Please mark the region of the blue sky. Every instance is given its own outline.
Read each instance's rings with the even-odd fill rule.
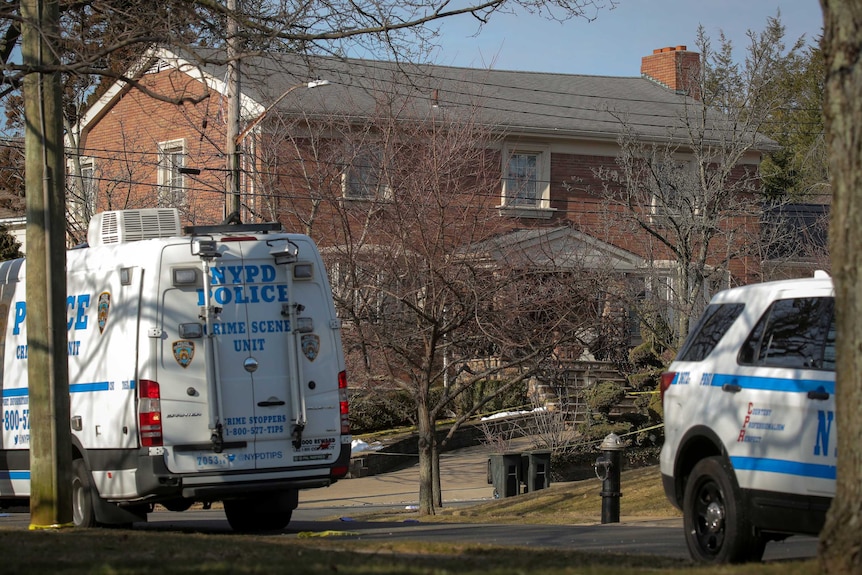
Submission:
[[[657,48],[684,45],[694,51],[698,26],[702,24],[716,48],[720,30],[732,41],[737,59],[743,59],[748,42],[746,30],[763,31],[768,18],[780,13],[788,44],[804,34],[809,43],[814,43],[821,34],[823,18],[818,0],[618,0],[617,8],[600,10],[593,21],[579,18],[560,23],[521,13],[515,16],[497,13],[475,38],[477,20],[468,15],[450,19],[441,25],[440,49],[435,52],[434,63],[442,65],[577,74],[623,76],[639,76],[641,59]]]

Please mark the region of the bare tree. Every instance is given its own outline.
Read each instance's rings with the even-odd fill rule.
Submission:
[[[624,129],[616,167],[597,170],[605,184],[601,192],[610,213],[617,218],[616,232],[638,234],[644,238],[643,249],[649,266],[645,284],[632,294],[635,309],[645,303],[651,311],[665,304],[676,341],[663,342],[674,350],[689,332],[689,323],[716,289],[756,278],[758,264],[750,248],[759,244],[760,183],[756,165],[760,154],[775,147],[774,143],[760,135],[760,129],[785,100],[777,97],[770,84],[785,60],[795,58],[802,41],[786,49],[783,41],[784,30],[777,18],[773,18],[762,33],[749,32],[748,56],[742,66],[734,62],[731,43],[722,36],[717,51],[700,28],[697,43],[701,60],[700,67],[679,70],[689,90],[679,97],[679,112],[673,128],[658,142],[636,132],[625,116],[617,115]],[[641,314],[645,321],[650,314]]]
[[[375,116],[359,121],[355,116],[335,118],[312,131],[307,120],[267,134],[282,136],[281,145],[269,141],[268,148],[285,150],[269,156],[280,168],[263,167],[262,174],[280,174],[267,183],[263,201],[320,241],[330,268],[337,305],[345,322],[343,337],[353,384],[402,390],[412,398],[417,426],[420,463],[420,513],[431,514],[441,503],[438,453],[462,423],[482,410],[495,396],[525,384],[555,354],[579,355],[596,339],[602,299],[577,297],[606,287],[602,265],[587,266],[573,251],[555,252],[545,237],[549,230],[513,231],[511,221],[498,215],[500,135],[473,118],[479,108],[415,108],[415,99],[379,90]],[[456,417],[445,435],[437,435],[437,420],[445,415]]]
[[[95,97],[114,81],[151,98],[179,105],[203,103],[210,95],[209,91],[160,90],[141,80],[140,69],[127,71],[144,47],[160,44],[183,49],[194,62],[237,68],[237,63],[250,55],[275,50],[302,54],[315,53],[345,54],[353,45],[386,51],[397,59],[421,57],[433,32],[430,26],[443,18],[469,14],[484,22],[495,13],[517,7],[563,19],[583,14],[584,7],[598,7],[597,0],[485,0],[452,9],[448,1],[393,2],[373,0],[299,3],[266,0],[227,4],[240,7],[233,11],[220,3],[177,0],[155,4],[143,0],[64,2],[53,0],[43,6],[51,17],[33,16],[44,8],[10,2],[0,8],[2,87],[7,95],[16,90],[26,76],[29,89],[36,74],[65,75],[68,93]],[[429,405],[430,387],[440,376],[436,361],[442,339],[456,327],[478,319],[481,302],[495,299],[476,299],[478,287],[469,285],[483,268],[463,265],[452,275],[440,262],[471,259],[453,249],[453,238],[468,246],[471,239],[485,239],[445,225],[439,214],[455,211],[456,183],[465,180],[462,173],[454,177],[446,164],[436,164],[438,179],[414,184],[403,202],[391,202],[383,211],[385,223],[396,222],[396,227],[379,226],[376,210],[360,223],[374,223],[379,245],[390,248],[380,256],[390,262],[389,273],[373,286],[384,300],[396,303],[381,319],[412,327],[399,331],[405,339],[384,341],[386,331],[368,332],[366,340],[376,347],[373,357],[384,365],[389,376],[404,376],[413,383],[420,419],[424,511],[433,511],[429,486],[435,452],[434,419],[436,405]],[[64,119],[78,160],[83,150],[77,129],[83,112],[67,95],[65,108],[56,95],[57,119],[47,123],[58,135]],[[29,58],[24,63],[15,62],[14,47],[22,29],[48,47],[49,59]],[[80,160],[74,163],[82,224],[89,217],[92,174],[86,175]],[[485,313],[479,328],[498,338],[496,352],[503,358],[518,338],[495,328],[495,320],[504,315]],[[536,337],[528,351],[510,355],[522,366],[539,353],[546,338]],[[410,140],[385,140],[394,147],[370,158],[410,154]],[[416,218],[435,224],[425,234],[405,235]],[[228,129],[225,150],[229,165],[236,156],[234,135]],[[38,166],[39,148],[28,146],[27,165]],[[28,169],[28,190],[38,190],[39,177]],[[27,98],[28,143],[33,109],[32,91]],[[53,174],[63,174],[62,157],[54,153]],[[227,43],[225,52],[199,50],[202,43],[221,48]],[[63,232],[62,225],[53,232],[52,250],[61,247],[56,237]],[[470,230],[484,229],[473,221],[458,220]],[[482,285],[493,290],[498,284],[485,278]],[[95,87],[93,76],[111,81]],[[37,213],[37,205],[28,201],[28,212]],[[356,224],[349,215],[345,220],[353,230]],[[52,210],[63,207],[56,201],[47,206]],[[231,80],[229,93],[234,94],[238,86]],[[65,375],[57,372],[55,379],[63,382]],[[159,185],[170,192],[176,185]],[[230,171],[225,180],[230,183],[234,172]],[[46,23],[36,31],[34,22]],[[56,153],[60,141],[51,143]],[[488,374],[501,371],[495,365]],[[237,108],[233,101],[229,116]],[[63,298],[53,297],[56,306]]]
[[[148,0],[92,0],[81,2],[64,0],[58,2],[60,10],[59,38],[52,39],[61,51],[59,69],[52,70],[67,75],[67,94],[71,104],[82,95],[97,98],[115,79],[128,82],[154,97],[175,101],[175,95],[150,90],[127,72],[149,45],[162,45],[185,49],[210,63],[225,63],[226,53],[197,52],[196,47],[224,48],[227,41],[227,22],[232,21],[237,24],[240,47],[237,58],[268,52],[349,56],[355,50],[381,57],[388,56],[403,61],[426,58],[440,20],[461,15],[474,18],[478,29],[497,13],[521,11],[560,21],[576,17],[594,18],[601,9],[614,6],[617,0],[481,0],[456,7],[439,0],[420,0],[406,3],[377,0],[294,3],[283,0],[244,0],[236,3],[236,10],[229,10],[226,3],[192,0],[171,0],[154,4]],[[21,19],[19,2],[11,1],[0,7],[0,97],[17,94],[23,75],[29,70],[16,59],[15,45],[20,41]],[[20,96],[6,108],[13,120],[19,117]],[[68,116],[75,116],[82,110],[73,104],[67,111]]]
[[[859,3],[840,0],[822,0],[825,28],[823,48],[826,59],[825,123],[833,198],[830,245],[833,262],[832,268],[836,297],[836,416],[838,431],[836,493],[820,537],[819,557],[823,572],[829,574],[849,574],[862,572],[862,531],[857,529],[862,516],[862,440],[862,429],[858,413],[862,400],[862,356],[858,351],[862,338],[862,300],[860,296],[862,245],[862,208],[860,204],[862,184],[862,156],[859,152],[859,143],[862,139],[862,99],[858,96],[862,75],[858,56],[862,50],[862,30],[858,25],[860,14]]]
[[[155,4],[147,0],[122,1],[104,0],[77,1],[55,0],[60,9],[59,36],[50,40],[57,46],[59,64],[50,71],[62,73],[65,85],[64,126],[71,152],[68,195],[75,205],[69,224],[73,241],[78,240],[94,209],[88,196],[93,187],[92,173],[79,161],[82,152],[77,127],[89,107],[118,80],[151,97],[176,104],[201,103],[212,95],[209,91],[190,93],[176,90],[162,91],[141,81],[134,66],[150,46],[168,46],[183,53],[197,65],[236,67],[250,56],[278,52],[297,54],[358,55],[387,58],[401,62],[426,60],[431,52],[437,23],[447,17],[474,17],[478,30],[497,12],[525,11],[560,21],[579,16],[592,19],[604,6],[613,6],[616,0],[482,0],[454,8],[446,1],[428,0],[404,3],[382,0],[294,3],[283,0],[250,0],[223,3],[192,0],[172,0]],[[21,19],[19,2],[11,1],[0,8],[0,97],[4,97],[8,128],[21,129],[23,102],[20,93],[21,78],[31,69],[20,62],[13,47],[20,42]],[[234,138],[221,139],[222,153],[231,158],[237,156],[231,148]],[[180,206],[191,215],[195,213]]]

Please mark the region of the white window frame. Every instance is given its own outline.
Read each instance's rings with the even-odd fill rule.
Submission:
[[[185,175],[179,171],[185,166],[185,139],[177,139],[158,143],[158,207],[186,207],[188,200]]]
[[[501,182],[501,209],[505,214],[520,217],[534,217],[545,218],[549,217],[553,211],[550,206],[550,146],[538,144],[505,144],[502,151]],[[513,174],[513,160],[520,160],[533,158],[533,173],[528,176],[535,186],[534,192],[525,197],[516,183],[519,178],[517,174]]]
[[[373,323],[381,323],[385,300],[383,292],[379,289],[385,279],[382,274],[371,275],[358,265],[356,272],[364,278],[363,284],[374,287],[372,288],[352,285],[348,272],[342,271],[342,266],[346,266],[345,262],[335,261],[328,265],[330,282],[334,294],[344,300],[351,299],[354,308],[367,308],[373,310]],[[370,288],[374,290],[369,296]]]
[[[365,144],[354,146],[348,150],[348,157],[342,175],[342,194],[345,199],[359,201],[373,201],[388,200],[392,198],[392,190],[389,184],[384,159],[385,150],[380,146],[373,144]]]
[[[96,168],[95,159],[91,157],[81,157],[79,161],[80,171],[80,179],[75,178],[75,191],[77,195],[75,199],[72,211],[78,220],[84,223],[89,222],[91,216],[95,213],[96,199],[98,192],[98,180],[96,176]]]
[[[666,190],[662,192],[661,196],[655,192],[651,193],[649,208],[651,221],[658,224],[662,218],[677,217],[683,216],[681,212],[668,209],[668,202],[664,201],[671,195],[670,191]],[[694,182],[694,172],[695,168],[692,162],[684,161],[674,162],[672,167],[675,171],[683,174],[688,173],[692,178],[691,182]],[[693,211],[694,216],[700,215],[701,210],[700,206],[696,205]],[[659,164],[657,168],[660,172],[669,169],[663,164]],[[662,186],[668,186],[660,180],[653,185]],[[684,177],[675,177],[674,178],[678,182],[684,179]]]

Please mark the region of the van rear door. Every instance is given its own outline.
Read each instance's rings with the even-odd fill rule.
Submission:
[[[164,440],[168,450],[168,468],[175,473],[203,471],[251,469],[286,466],[289,460],[292,402],[291,385],[295,386],[291,363],[283,342],[289,337],[289,321],[282,313],[288,302],[285,269],[276,266],[264,243],[251,235],[238,238],[224,238],[216,243],[218,255],[207,265],[209,277],[202,281],[204,264],[201,258],[189,257],[191,250],[188,242],[166,248],[163,259],[163,300],[160,308],[161,344],[159,379]],[[191,270],[195,270],[194,284],[184,285],[177,282],[177,272],[182,270],[191,278]],[[261,332],[261,321],[265,322],[266,333]],[[207,303],[212,310],[207,321]]]
[[[209,263],[206,294],[199,279],[190,287],[171,285],[165,289],[161,308],[162,346],[160,373],[162,416],[169,469],[177,474],[199,471],[319,467],[333,464],[340,450],[338,373],[343,364],[332,302],[322,268],[315,246],[304,235],[289,243],[282,234],[268,237],[227,237],[217,240],[217,254]],[[189,258],[189,245],[171,247],[174,253],[165,252],[165,262],[183,262],[162,267],[184,269],[195,266],[203,277],[203,260]],[[291,257],[278,261],[272,254],[288,243]],[[166,283],[175,282],[176,273],[162,270]],[[206,305],[213,309],[207,322]]]

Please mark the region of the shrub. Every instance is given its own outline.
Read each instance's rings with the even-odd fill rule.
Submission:
[[[415,403],[408,392],[401,390],[363,390],[353,391],[349,399],[350,410],[349,415],[352,434],[359,434],[375,432],[394,428],[415,425]]]
[[[456,413],[461,414],[468,412],[480,401],[503,386],[507,382],[497,379],[490,379],[478,382],[465,391],[456,398],[453,407]],[[512,408],[521,408],[528,404],[527,393],[527,383],[523,381],[508,388],[483,406],[481,412],[490,413]]]
[[[617,382],[605,381],[597,383],[594,387],[587,389],[584,395],[586,402],[592,412],[596,412],[606,416],[614,406],[618,404],[625,396],[625,391]]]

